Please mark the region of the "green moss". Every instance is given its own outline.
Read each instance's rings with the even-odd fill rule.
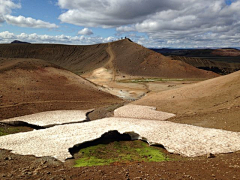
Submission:
[[[176,78],[142,78],[140,79],[128,79],[120,80],[117,82],[122,83],[141,83],[156,82],[165,82],[180,81],[202,81],[207,79],[199,78],[186,78],[182,79]]]
[[[171,79],[157,78],[146,78],[141,79],[131,79],[121,80],[117,82],[124,83],[138,83],[151,82],[155,82],[170,81],[182,81],[185,79]]]
[[[0,129],[0,136],[2,136],[16,133],[20,132],[22,131],[18,128],[14,127],[10,127],[4,128],[5,127],[1,128]]]
[[[93,166],[105,165],[109,165],[113,163],[118,163],[141,162],[154,162],[169,161],[170,159],[163,153],[161,148],[149,146],[148,144],[141,141],[117,141],[107,144],[100,144],[95,146],[91,146],[80,150],[77,159],[76,158],[75,163],[74,167]]]

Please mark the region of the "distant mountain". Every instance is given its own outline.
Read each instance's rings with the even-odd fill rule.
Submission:
[[[164,48],[160,49],[150,49],[156,52],[160,53],[166,56],[179,56],[196,57],[200,57],[204,58],[209,57],[213,57],[213,58],[218,56],[221,57],[227,56],[230,57],[240,57],[240,50],[239,50],[236,48],[231,48],[213,49],[173,49]]]
[[[233,48],[211,49],[170,49],[165,48],[161,49],[151,49],[154,51],[170,57],[175,60],[179,60],[189,64],[200,69],[209,70],[219,74],[227,74],[240,70],[240,50]]]
[[[19,40],[15,40],[10,43],[12,44],[30,44],[32,43],[20,41]]]

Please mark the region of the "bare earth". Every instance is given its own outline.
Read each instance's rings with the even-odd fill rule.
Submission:
[[[205,79],[217,77],[216,73],[200,70],[180,61],[175,61],[149,50],[127,40],[124,40],[107,44],[88,46],[40,45],[1,45],[0,54],[5,58],[0,58],[0,120],[47,111],[60,110],[83,110],[97,108],[88,116],[92,119],[102,119],[94,122],[64,125],[46,129],[6,136],[2,136],[0,141],[7,148],[30,154],[45,154],[55,156],[54,151],[64,154],[60,160],[64,161],[66,157],[71,157],[68,148],[89,138],[95,138],[105,132],[117,128],[122,133],[132,131],[137,133],[129,133],[135,137],[146,139],[151,143],[164,144],[168,151],[191,156],[196,155],[204,155],[200,157],[186,158],[166,152],[170,156],[176,157],[177,161],[157,163],[146,163],[138,162],[123,164],[114,164],[107,166],[72,168],[69,159],[65,163],[50,157],[43,157],[39,158],[29,155],[20,155],[11,153],[7,150],[0,149],[0,179],[118,179],[171,179],[175,180],[186,179],[239,179],[240,165],[239,137],[240,127],[240,93],[239,89],[240,71],[229,75],[190,85],[185,84],[185,81],[179,82],[158,82],[134,84],[117,82],[121,80],[152,77],[181,78],[201,78]],[[167,122],[147,120],[140,120],[125,118],[103,118],[111,115],[111,111],[124,101],[106,92],[128,99],[136,99],[148,93],[143,99],[133,103],[139,105],[155,106],[160,111],[172,113],[177,115],[167,120],[172,122]],[[96,85],[78,76],[72,72],[92,78]],[[206,153],[233,152],[237,152],[224,154],[217,154],[212,158],[207,158]],[[58,118],[54,120],[45,119],[45,123],[50,124],[60,120]],[[234,52],[230,53],[221,51],[221,55],[239,55]],[[7,128],[11,126],[0,123],[0,128]],[[39,140],[38,145],[31,137]],[[33,148],[31,153],[29,149],[28,143]],[[63,134],[54,134],[55,130]],[[49,139],[44,133],[49,132]],[[65,127],[69,127],[67,135]],[[165,92],[154,93],[160,90]],[[195,127],[197,126],[208,127],[208,128]],[[96,84],[104,86],[100,88]],[[217,49],[216,54],[220,54]]]
[[[112,104],[121,103],[124,101],[114,96],[100,90],[98,86],[73,73],[42,60],[30,59],[12,59],[2,58],[0,61],[0,120],[15,117],[46,111],[59,110],[83,110],[111,105]]]
[[[240,71],[237,72],[227,75],[193,84],[180,88],[148,95],[139,100],[134,102],[133,104],[152,106],[157,107],[157,110],[176,114],[176,117],[168,120],[179,123],[185,123],[198,126],[214,128],[223,129],[231,131],[240,131]]]

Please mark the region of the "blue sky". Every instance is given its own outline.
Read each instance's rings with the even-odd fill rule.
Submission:
[[[91,0],[13,0],[0,0],[0,43],[9,43],[16,39],[33,43],[51,43],[74,44],[87,44],[104,43],[119,39],[126,36],[130,38],[134,41],[147,47],[154,47],[159,48],[163,47],[182,48],[223,47],[239,47],[240,39],[240,0],[160,0]]]

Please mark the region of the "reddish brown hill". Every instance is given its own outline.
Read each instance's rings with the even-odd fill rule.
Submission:
[[[212,72],[207,71],[198,69],[188,64],[181,61],[175,60],[171,60],[171,58],[167,57],[148,49],[141,46],[126,39],[124,40],[115,42],[110,44],[115,55],[115,58],[113,62],[116,72],[121,72],[135,76],[161,77],[174,78],[210,78],[218,76],[218,75]]]
[[[236,131],[240,131],[240,71],[224,76],[212,79],[173,90],[166,91],[154,94],[148,95],[141,99],[135,102],[135,104],[155,106],[160,110],[177,114],[177,118],[173,119],[173,121],[182,123],[186,123],[200,126],[218,128]]]
[[[228,56],[232,57],[236,56],[240,56],[240,50],[236,49],[215,49],[217,50],[213,50],[212,53],[213,55],[222,56]]]
[[[87,46],[77,46],[57,45],[35,44],[4,44],[0,45],[0,57],[17,58],[29,58],[42,59],[51,62],[67,69],[78,74],[82,74],[85,72],[90,72],[95,69],[106,66],[106,64],[109,64],[109,59],[111,59],[112,63],[110,67],[117,73],[115,74],[123,73],[135,76],[160,77],[175,78],[209,78],[216,77],[218,74],[198,69],[181,61],[173,60],[160,54],[141,46],[126,39],[125,40],[117,41],[112,43]],[[109,45],[112,48],[110,48],[112,52],[109,51]]]
[[[39,112],[44,111],[66,109],[64,110],[75,109],[87,109],[123,102],[119,98],[101,91],[92,83],[70,72],[42,60],[30,59],[5,59],[1,58],[0,61],[0,119],[2,119]]]

